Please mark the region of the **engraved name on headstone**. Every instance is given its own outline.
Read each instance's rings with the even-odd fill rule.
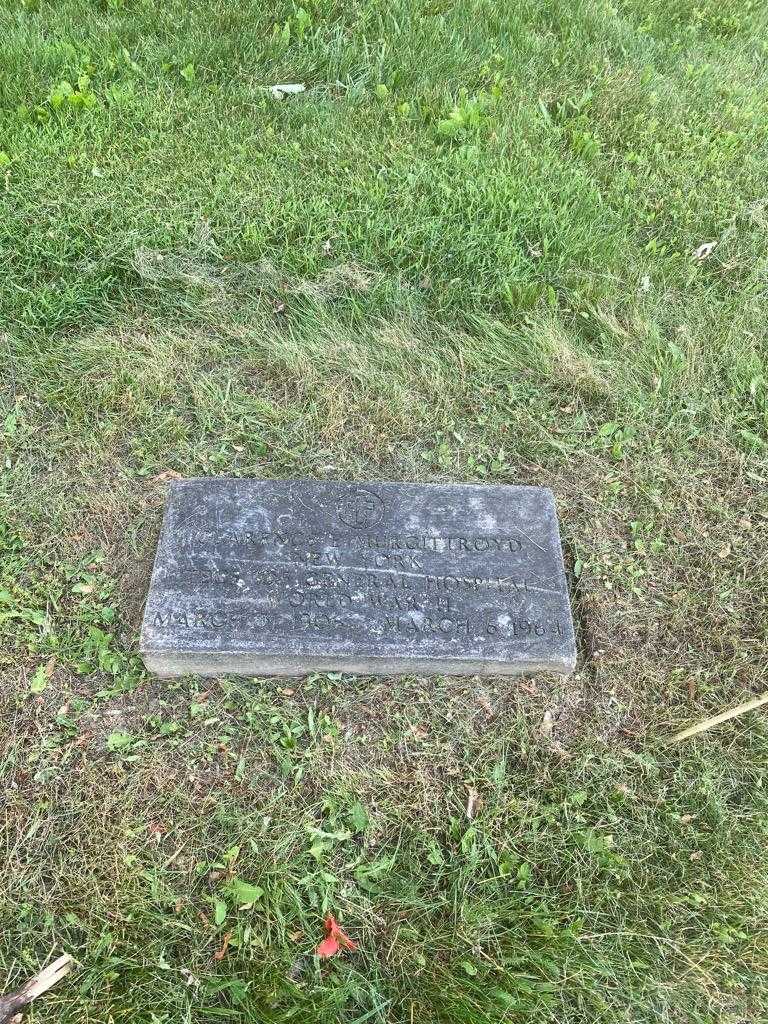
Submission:
[[[553,495],[547,488],[521,486],[327,482],[312,480],[278,481],[206,478],[171,483],[141,635],[141,651],[148,669],[161,676],[244,674],[298,675],[317,670],[377,674],[515,674],[537,671],[569,672],[575,667],[575,639]]]

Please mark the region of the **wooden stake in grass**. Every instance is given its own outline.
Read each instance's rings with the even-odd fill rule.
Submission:
[[[55,985],[68,974],[74,963],[73,959],[68,955],[64,954],[31,979],[19,990],[6,996],[0,996],[0,1024],[16,1024],[22,1020],[20,1010]]]
[[[768,703],[768,691],[752,699],[729,710],[707,719],[676,734],[671,738],[670,742],[677,742],[692,737],[726,721],[744,714]]]

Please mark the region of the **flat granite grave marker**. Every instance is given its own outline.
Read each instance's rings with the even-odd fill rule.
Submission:
[[[203,478],[171,483],[141,635],[141,651],[148,669],[162,676],[244,674],[298,675],[317,670],[375,674],[517,674],[536,671],[570,672],[575,668],[575,640],[553,496],[547,488],[523,486],[337,482]]]

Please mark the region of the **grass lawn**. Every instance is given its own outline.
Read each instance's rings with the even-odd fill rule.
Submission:
[[[28,1014],[46,1024],[170,1024],[234,1020],[246,1024],[529,1024],[742,1024],[768,1015],[768,722],[758,711],[675,747],[665,742],[675,730],[765,690],[768,673],[768,341],[768,15],[760,0],[397,0],[303,1],[2,0],[0,25],[0,991],[14,987],[63,950],[81,965]],[[579,671],[569,679],[456,679],[152,680],[143,673],[136,641],[168,480],[180,474],[549,484],[557,495],[579,638]],[[322,962],[314,954],[326,912],[334,913],[360,947]],[[304,83],[306,92],[275,99],[274,83]]]

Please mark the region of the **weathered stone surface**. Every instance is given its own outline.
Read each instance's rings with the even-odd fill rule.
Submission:
[[[570,672],[575,666],[575,641],[553,497],[545,487],[282,481],[205,478],[172,482],[142,630],[141,650],[148,669],[160,675],[300,674],[319,669],[371,674],[514,674],[536,671]]]

